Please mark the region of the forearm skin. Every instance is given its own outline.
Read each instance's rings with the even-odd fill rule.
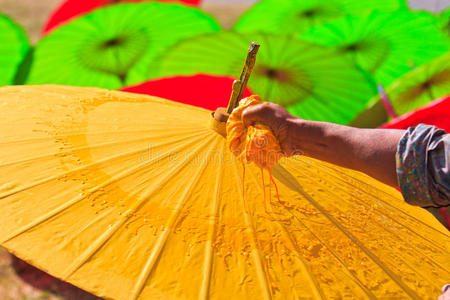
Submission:
[[[405,130],[365,129],[355,128],[336,124],[298,119],[289,120],[289,138],[297,151],[307,156],[332,163],[340,166],[356,170],[361,171],[389,185],[397,187],[398,185],[396,172],[395,157],[398,143]]]

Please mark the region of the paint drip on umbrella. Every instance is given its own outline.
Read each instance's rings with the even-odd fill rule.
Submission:
[[[279,160],[283,155],[279,142],[269,127],[262,124],[255,124],[246,128],[242,118],[244,110],[248,108],[262,103],[261,98],[257,94],[241,100],[238,107],[234,109],[230,115],[226,125],[227,137],[227,141],[230,151],[243,162],[243,168],[244,172],[243,181],[245,177],[245,163],[255,163],[261,169],[262,183],[264,190],[264,202],[267,213],[265,186],[263,169],[267,169],[269,173],[270,182],[274,184],[277,196],[278,202],[280,201],[278,189],[272,175],[272,168]],[[271,186],[269,182],[269,202],[271,202]]]

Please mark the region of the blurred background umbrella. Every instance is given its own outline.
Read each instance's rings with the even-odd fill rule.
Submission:
[[[30,48],[27,36],[22,28],[9,17],[0,13],[0,86],[14,84],[16,75],[19,67],[26,56]]]
[[[402,114],[418,108],[436,99],[450,94],[450,52],[427,64],[414,69],[393,83],[387,90],[388,96],[397,114]]]
[[[450,37],[450,8],[448,8],[442,12],[441,13],[439,16],[439,17],[441,21],[441,27],[448,37]]]
[[[386,99],[392,107],[395,115],[401,115],[418,108],[436,99],[450,94],[450,53],[447,53],[429,63],[416,68],[406,74],[386,88]],[[389,116],[381,100],[381,95],[377,95],[368,102],[367,108],[356,117],[350,124],[358,127],[377,127],[388,121]]]
[[[402,0],[368,0],[364,1],[354,0],[262,0],[253,6],[247,13],[243,14],[234,26],[234,31],[251,33],[252,32],[277,33],[299,33],[309,29],[310,26],[319,25],[337,18],[343,17],[348,14],[356,14],[373,9],[383,11],[392,11],[406,7],[406,1]]]
[[[89,88],[57,86],[22,86],[0,88],[0,139],[2,143],[0,154],[0,243],[21,258],[56,276],[105,298],[123,299],[212,298],[255,299],[288,298],[293,295],[303,298],[331,299],[351,296],[357,298],[420,298],[437,297],[450,274],[450,239],[448,231],[424,210],[406,204],[398,192],[362,174],[304,157],[285,158],[273,170],[281,199],[264,209],[264,188],[269,194],[269,187],[261,185],[260,169],[247,164],[244,181],[242,165],[229,151],[220,125],[211,127],[211,111],[147,96]]]
[[[301,34],[302,38],[325,46],[329,46],[337,49],[343,53],[347,54],[360,66],[372,74],[379,84],[387,85],[413,68],[429,61],[449,51],[450,47],[450,41],[447,37],[439,28],[439,20],[429,12],[412,12],[404,10],[390,13],[380,12],[375,12],[365,15],[353,16],[349,15],[331,23],[313,27],[306,33]]]
[[[52,12],[43,29],[44,34],[49,32],[59,26],[63,24],[73,18],[87,13],[99,7],[110,4],[116,4],[120,2],[136,2],[147,1],[145,0],[89,0],[66,0],[59,5],[56,10]],[[198,5],[200,2],[200,0],[160,0],[157,2],[180,2],[185,4],[194,5]]]
[[[307,119],[322,120],[340,123],[346,123],[364,108],[371,95],[375,94],[375,86],[370,77],[357,68],[351,63],[342,54],[332,50],[301,41],[291,36],[279,35],[265,35],[253,34],[243,35],[227,32],[216,34],[204,35],[181,42],[171,48],[158,59],[158,64],[152,70],[153,74],[142,74],[141,77],[160,77],[176,75],[189,75],[199,73],[233,76],[240,73],[245,55],[241,50],[247,46],[251,41],[258,41],[261,46],[252,77],[249,82],[250,89],[265,99],[285,106],[290,112]]]
[[[201,74],[190,76],[178,76],[151,80],[144,83],[132,86],[121,89],[128,92],[151,95],[187,104],[214,110],[218,107],[226,107],[228,103],[234,78],[223,76],[217,76]],[[248,87],[244,92],[243,97],[250,96],[252,93]]]
[[[201,34],[220,31],[219,26],[213,18],[208,16],[197,9],[177,4],[168,4],[155,2],[119,4],[98,9],[59,28],[41,40],[36,47],[34,58],[27,84],[55,83],[73,85],[106,87],[114,89],[126,86],[126,76],[135,69],[149,69],[155,57],[170,46],[183,39]]]
[[[450,52],[429,63],[416,68],[406,74],[386,88],[386,93],[387,99],[391,104],[396,115],[401,115],[416,109],[436,99],[450,94]],[[387,121],[388,115],[382,103],[379,95],[373,98],[368,102],[367,109],[360,114],[353,122],[353,125],[364,127],[368,126],[372,127],[376,127]]]
[[[421,123],[426,124],[433,125],[443,129],[450,133],[450,95],[442,98],[437,99],[418,109],[414,111],[405,114],[392,120],[385,124],[380,127],[383,128],[389,128],[406,129],[411,126],[416,126]]]

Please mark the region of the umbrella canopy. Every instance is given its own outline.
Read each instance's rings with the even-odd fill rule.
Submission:
[[[347,16],[334,22],[314,27],[306,33],[302,34],[302,38],[326,46],[333,47],[346,54],[360,66],[373,75],[379,84],[387,85],[413,68],[429,61],[449,51],[450,47],[450,41],[439,28],[439,20],[429,12],[413,12],[405,10],[390,13],[376,12],[361,16]]]
[[[441,21],[441,27],[444,32],[450,37],[450,8],[448,8],[439,15],[439,17]]]
[[[23,29],[8,16],[0,14],[0,86],[13,84],[19,67],[29,51],[29,43],[26,35]]]
[[[215,20],[197,9],[177,4],[169,4],[154,2],[121,4],[104,7],[77,19],[57,29],[38,43],[34,54],[34,58],[27,84],[55,83],[82,86],[96,86],[116,89],[122,87],[126,84],[128,74],[136,69],[149,69],[156,56],[180,40],[202,34],[220,31],[219,26]]]
[[[53,30],[57,27],[63,24],[73,18],[87,13],[99,7],[110,4],[115,4],[121,2],[140,2],[146,0],[66,0],[59,5],[56,10],[51,13],[43,29],[43,33],[45,34]],[[200,0],[159,0],[159,2],[180,2],[185,4],[194,5],[198,5],[200,2]]]
[[[232,84],[233,84],[234,78],[223,76],[217,76],[202,74],[190,76],[180,76],[157,79],[148,81],[144,83],[133,86],[123,88],[124,91],[141,94],[145,94],[160,97],[178,102],[214,110],[218,107],[223,107],[227,106],[230,97]],[[244,93],[244,97],[250,96],[252,93],[248,87]]]
[[[412,112],[403,115],[390,121],[382,126],[380,128],[391,128],[406,129],[411,126],[416,126],[421,123],[432,125],[441,128],[450,133],[450,95],[442,98],[435,100],[423,107]]]
[[[404,114],[420,107],[438,98],[450,94],[450,52],[429,63],[414,69],[406,74],[389,86],[386,90],[389,99],[394,109],[397,114]],[[371,100],[371,104],[380,100],[379,95]]]
[[[406,0],[370,0],[366,1],[352,0],[262,0],[253,6],[248,12],[241,16],[234,27],[234,31],[250,33],[254,32],[275,33],[296,33],[308,30],[310,26],[318,25],[344,16],[348,14],[359,14],[362,12],[370,10],[391,11],[406,7]]]
[[[252,77],[249,82],[250,88],[265,99],[281,104],[287,108],[290,112],[306,119],[323,120],[339,123],[346,123],[365,107],[367,102],[376,92],[372,79],[358,69],[339,53],[329,49],[310,44],[288,36],[252,34],[244,35],[228,32],[205,35],[178,43],[163,55],[152,70],[153,74],[145,73],[140,77],[162,77],[180,74],[185,75],[200,73],[234,76],[240,73],[242,67],[241,63],[245,55],[239,50],[245,48],[252,41],[257,41],[261,46]]]
[[[2,145],[0,152],[0,243],[16,255],[48,272],[102,297],[117,299],[232,299],[343,298],[349,296],[357,298],[409,298],[420,299],[437,296],[450,274],[450,237],[448,231],[425,210],[405,204],[398,192],[360,173],[300,156],[282,160],[272,169],[281,199],[268,206],[269,214],[264,209],[264,190],[270,191],[261,185],[260,169],[247,164],[244,177],[241,164],[227,148],[223,125],[211,118],[211,111],[148,96],[90,88],[55,86],[16,86],[0,88],[0,138]]]

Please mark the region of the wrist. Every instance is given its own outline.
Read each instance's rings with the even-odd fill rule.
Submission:
[[[330,155],[336,151],[339,152],[339,142],[343,134],[344,135],[350,135],[351,133],[346,131],[350,127],[325,122],[305,120],[297,118],[290,121],[291,125],[290,128],[291,128],[289,136],[291,146],[297,154],[299,152],[304,155],[315,158],[328,161]]]
[[[287,126],[287,134],[286,149],[289,156],[294,155],[305,155],[310,156],[310,152],[311,148],[310,145],[314,143],[316,139],[312,137],[311,132],[313,130],[314,125],[311,121],[302,119],[295,117],[293,117],[286,120]]]

